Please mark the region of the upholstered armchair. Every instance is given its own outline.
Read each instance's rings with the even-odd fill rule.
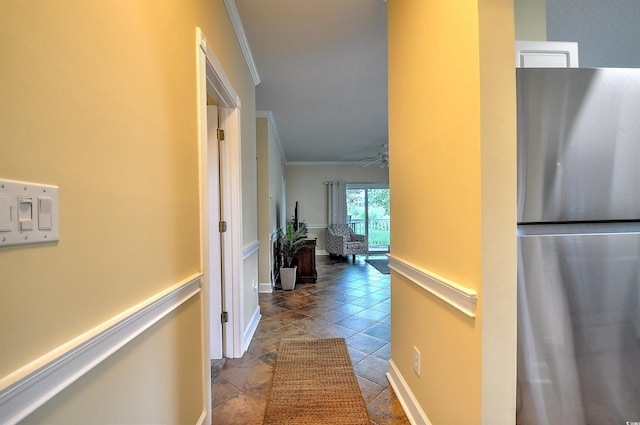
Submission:
[[[326,251],[331,255],[338,255],[342,256],[347,255],[352,255],[354,264],[357,253],[358,254],[368,254],[368,242],[365,235],[355,234],[349,225],[345,224],[334,224],[327,227],[325,235],[326,237]]]

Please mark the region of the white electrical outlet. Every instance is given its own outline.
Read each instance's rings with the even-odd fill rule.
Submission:
[[[418,376],[420,376],[420,351],[414,345],[413,350],[413,367],[414,373]]]

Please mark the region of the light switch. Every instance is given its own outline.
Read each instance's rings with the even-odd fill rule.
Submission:
[[[53,203],[51,198],[39,197],[38,200],[38,226],[39,230],[52,230],[52,207]]]
[[[59,219],[59,195],[57,186],[44,184],[9,180],[0,178],[0,256],[3,248],[8,246],[53,243],[58,242],[60,238]]]
[[[0,194],[0,232],[8,232],[12,230],[12,212],[11,197],[6,194]]]
[[[18,197],[18,215],[19,229],[24,231],[25,230],[33,230],[33,198],[29,197]]]

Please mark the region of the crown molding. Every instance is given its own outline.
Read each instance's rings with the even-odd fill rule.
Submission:
[[[223,0],[234,29],[246,62],[252,77],[255,86],[257,86],[261,81],[250,47],[248,40],[245,33],[238,9],[234,0]]]

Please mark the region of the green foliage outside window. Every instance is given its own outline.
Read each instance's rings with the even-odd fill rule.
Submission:
[[[348,221],[353,227],[356,233],[365,234],[364,226],[367,212],[369,227],[367,232],[369,240],[370,248],[389,246],[390,240],[389,224],[390,216],[390,204],[389,189],[347,189],[346,193],[346,197]],[[365,190],[367,191],[368,208],[365,208]]]

